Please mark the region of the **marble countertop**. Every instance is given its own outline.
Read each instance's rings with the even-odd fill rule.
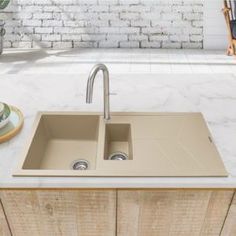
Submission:
[[[25,124],[20,134],[10,141],[0,145],[0,187],[5,188],[91,188],[140,188],[144,187],[149,188],[236,188],[236,76],[228,74],[218,74],[172,75],[160,74],[156,75],[146,74],[125,75],[111,74],[110,78],[111,94],[111,111],[118,111],[147,112],[202,112],[206,120],[229,175],[228,177],[216,177],[168,178],[148,177],[144,178],[116,177],[85,177],[81,178],[77,177],[12,177],[12,172],[16,167],[22,155],[22,151],[36,115],[37,111],[102,111],[103,107],[103,87],[101,75],[96,79],[94,87],[94,100],[93,104],[85,104],[85,97],[87,74],[75,75],[30,75],[22,74],[14,75],[6,74],[0,77],[1,89],[0,100],[16,106],[21,109],[25,116]]]

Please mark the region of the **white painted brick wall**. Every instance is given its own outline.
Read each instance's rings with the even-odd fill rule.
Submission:
[[[203,48],[203,0],[52,0],[11,0],[11,4],[0,14],[0,18],[6,19],[6,27],[5,46],[10,47],[30,47],[61,48],[84,47],[95,47],[154,48]]]

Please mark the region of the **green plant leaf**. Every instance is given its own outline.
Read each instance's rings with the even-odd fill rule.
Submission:
[[[9,0],[0,0],[0,9],[5,9],[9,3],[11,1]]]

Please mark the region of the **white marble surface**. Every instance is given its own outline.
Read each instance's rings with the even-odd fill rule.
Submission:
[[[48,75],[5,74],[0,76],[0,100],[15,105],[21,109],[25,116],[25,124],[21,133],[11,141],[0,145],[0,187],[64,187],[97,187],[149,187],[153,188],[158,187],[162,188],[169,187],[181,187],[199,188],[220,187],[224,188],[236,186],[236,76],[229,74],[180,74],[176,75],[168,74],[136,74],[120,75],[111,71],[111,92],[117,94],[111,96],[111,111],[140,111],[159,112],[163,111],[178,112],[202,112],[209,126],[216,144],[229,174],[227,178],[218,177],[206,178],[100,178],[91,177],[89,178],[67,177],[42,177],[38,178],[32,177],[12,177],[12,173],[18,162],[21,157],[22,149],[28,136],[37,111],[41,110],[59,111],[63,110],[70,111],[102,111],[102,81],[101,76],[95,81],[94,90],[94,103],[90,105],[85,103],[85,93],[87,74],[73,75],[58,75],[54,74]]]

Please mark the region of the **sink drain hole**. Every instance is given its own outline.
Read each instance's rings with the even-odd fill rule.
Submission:
[[[76,161],[72,162],[71,167],[71,169],[76,170],[87,170],[89,166],[89,162],[86,160],[74,160]]]
[[[108,159],[111,160],[118,160],[121,161],[129,159],[128,158],[127,154],[122,152],[114,152],[116,153],[112,153],[109,157]]]

